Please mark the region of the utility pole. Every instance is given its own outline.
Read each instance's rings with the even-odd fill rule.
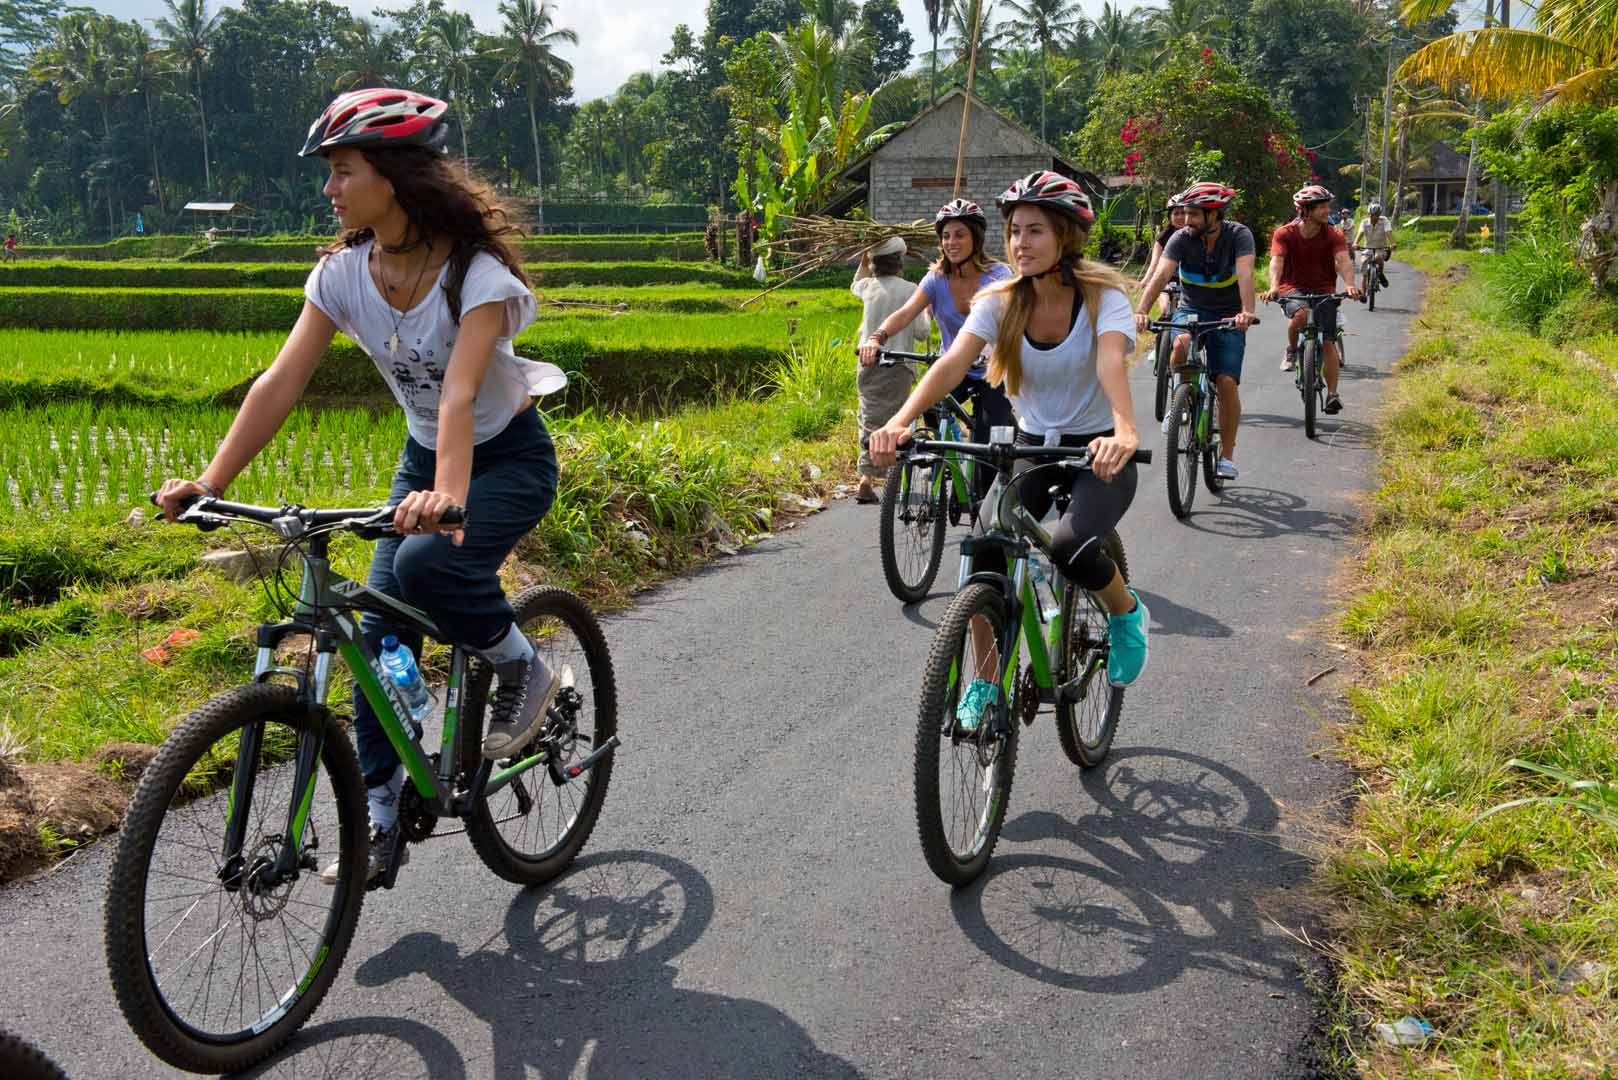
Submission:
[[[1362,141],[1360,180],[1357,203],[1362,208],[1366,202],[1366,190],[1368,183],[1369,159],[1371,143],[1371,124],[1374,99],[1368,96],[1360,98],[1359,105],[1365,116],[1365,129]]]
[[[1496,175],[1493,182],[1494,233],[1493,240],[1495,254],[1503,254],[1506,246],[1507,232],[1507,193],[1502,178]],[[1500,24],[1507,29],[1511,28],[1510,0],[1499,0]]]
[[[1378,201],[1383,204],[1385,213],[1389,211],[1386,198],[1389,166],[1391,123],[1391,89],[1392,85],[1394,36],[1390,34],[1387,57],[1383,125],[1383,142],[1378,190]],[[1397,208],[1393,208],[1392,213],[1397,216]]]

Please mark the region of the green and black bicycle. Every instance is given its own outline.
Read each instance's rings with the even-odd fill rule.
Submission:
[[[914,455],[893,465],[886,474],[879,516],[879,552],[885,579],[894,596],[907,604],[925,600],[940,568],[947,526],[975,520],[979,501],[973,497],[978,470],[988,467],[968,457],[947,453],[940,455]],[[966,440],[973,419],[952,395],[948,395],[927,411],[917,430],[951,441]],[[938,355],[880,350],[878,365],[891,366],[908,361],[934,363]]]
[[[1199,463],[1208,491],[1216,495],[1226,483],[1217,473],[1219,447],[1217,382],[1204,361],[1205,337],[1214,332],[1238,329],[1233,318],[1203,323],[1193,320],[1182,321],[1154,320],[1147,325],[1162,338],[1186,332],[1191,338],[1184,363],[1176,370],[1181,381],[1173,396],[1166,436],[1166,476],[1170,509],[1177,518],[1183,519],[1189,515],[1194,501]]]
[[[1324,409],[1327,390],[1323,369],[1324,355],[1323,347],[1324,341],[1315,311],[1321,304],[1338,302],[1349,297],[1346,292],[1330,293],[1311,293],[1293,292],[1279,297],[1284,301],[1300,301],[1307,305],[1307,320],[1299,338],[1299,348],[1295,373],[1295,385],[1302,400],[1306,438],[1315,439],[1317,432],[1317,414]],[[1346,353],[1339,352],[1339,371],[1346,358]],[[1340,330],[1335,342],[1341,350],[1342,338]]]
[[[1154,418],[1161,422],[1166,410],[1171,382],[1171,362],[1173,347],[1173,333],[1158,332],[1154,346],[1153,368],[1155,381],[1154,404]],[[1171,322],[1180,300],[1181,287],[1178,281],[1170,281],[1163,290],[1165,310],[1162,321]]]
[[[295,551],[302,559],[301,583],[295,597],[283,588],[289,619],[257,628],[257,662],[251,684],[217,695],[178,724],[142,775],[125,815],[104,905],[106,960],[119,1004],[133,1031],[156,1056],[178,1068],[214,1074],[242,1070],[270,1055],[307,1020],[333,982],[354,934],[368,880],[366,791],[350,736],[327,705],[335,661],[347,666],[408,772],[398,817],[405,841],[419,843],[432,836],[440,818],[459,818],[476,853],[496,875],[520,885],[538,885],[557,877],[582,849],[601,812],[618,743],[615,680],[608,647],[597,619],[581,598],[559,588],[532,588],[514,599],[519,624],[563,682],[538,738],[515,759],[493,762],[481,757],[481,740],[493,669],[460,647],[450,650],[438,750],[425,747],[400,692],[362,635],[356,614],[369,611],[438,639],[440,633],[426,614],[337,573],[331,566],[330,541],[342,533],[372,540],[392,534],[392,507],[331,510],[253,506],[202,497],[178,518],[203,530],[244,523],[268,527],[283,541],[278,570]],[[370,887],[392,888],[405,849],[401,842],[385,872]],[[294,634],[307,643],[295,664],[276,659]],[[336,861],[335,884],[325,884],[319,868]],[[458,510],[445,523],[465,521]]]
[[[1008,476],[1016,459],[1035,459],[1044,463],[1001,485],[990,530],[962,541],[962,584],[939,624],[924,671],[914,759],[915,808],[920,842],[927,864],[942,881],[959,886],[975,880],[986,868],[1006,817],[1021,727],[1033,723],[1042,704],[1054,707],[1059,743],[1070,762],[1092,768],[1106,759],[1120,717],[1124,691],[1107,682],[1108,614],[1095,595],[1067,585],[1058,574],[1037,589],[1029,558],[1037,552],[1049,557],[1051,536],[1022,504],[1021,487],[1029,482],[1053,485],[1057,512],[1066,510],[1069,486],[1066,470],[1090,468],[1088,447],[1015,446],[1010,441],[981,444],[916,438],[902,453],[925,456],[952,453],[976,459]],[[999,688],[974,730],[964,730],[956,714],[963,692],[980,675]],[[1005,556],[1006,573],[971,571],[971,555],[993,549]],[[1127,563],[1120,538],[1114,531],[1105,538],[1107,552],[1128,580]],[[1152,453],[1143,449],[1134,455],[1135,462],[1150,462]]]

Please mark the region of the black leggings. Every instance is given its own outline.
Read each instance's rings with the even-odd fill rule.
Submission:
[[[991,426],[1010,426],[1015,423],[1012,405],[1001,388],[990,385],[986,378],[974,378],[969,375],[950,393],[963,407],[974,401],[972,408],[973,421],[970,434],[972,442],[987,443]],[[982,499],[988,491],[993,478],[993,471],[984,464],[974,469],[973,498]]]
[[[1104,482],[1089,470],[1062,470],[1048,463],[1024,459],[1016,462],[1011,471],[1024,507],[1036,520],[1044,517],[1055,500],[1050,489],[1067,478],[1071,499],[1065,512],[1050,530],[1053,541],[1051,551],[1053,565],[1070,582],[1091,592],[1099,591],[1111,583],[1118,569],[1104,548],[1105,537],[1117,527],[1132,502],[1139,473],[1134,462],[1127,465],[1111,482]],[[973,570],[1006,573],[1005,558],[998,552],[982,551],[973,556]],[[987,528],[999,496],[999,482],[979,514],[977,533],[981,535]],[[1098,435],[1062,436],[1062,446],[1085,446]],[[1018,445],[1039,445],[1042,441],[1017,430]],[[1038,468],[1041,475],[1025,481],[1017,479]]]

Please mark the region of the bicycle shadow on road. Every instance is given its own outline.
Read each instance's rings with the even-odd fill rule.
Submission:
[[[255,1080],[383,1080],[468,1080],[466,1062],[451,1040],[435,1029],[417,1021],[397,1016],[362,1016],[325,1023],[303,1029],[273,1058],[249,1071],[230,1075]]]
[[[364,986],[382,986],[414,974],[424,975],[492,1030],[493,1057],[478,1073],[496,1080],[525,1080],[533,1071],[544,1077],[745,1077],[807,1074],[840,1078],[861,1076],[849,1063],[819,1050],[802,1026],[769,1004],[675,986],[678,969],[671,961],[700,938],[713,919],[713,893],[705,877],[687,862],[650,851],[613,851],[582,857],[566,875],[549,885],[523,891],[508,910],[502,931],[466,953],[436,933],[413,932],[359,966],[355,979]]]
[[[1135,590],[1140,598],[1145,601],[1152,620],[1149,632],[1156,634],[1202,638],[1226,638],[1234,635],[1231,627],[1215,618],[1204,613],[1177,603],[1164,596],[1136,586]]]
[[[1369,450],[1374,448],[1376,430],[1368,424],[1345,418],[1340,414],[1336,417],[1321,415],[1317,420],[1317,437],[1313,442],[1323,446],[1354,450]],[[1303,439],[1304,422],[1301,415],[1254,413],[1243,413],[1242,427],[1258,429],[1285,429],[1296,433],[1296,437]]]
[[[1183,523],[1194,530],[1239,540],[1262,540],[1285,536],[1295,538],[1316,537],[1339,542],[1353,535],[1359,524],[1351,514],[1311,509],[1306,499],[1293,493],[1262,487],[1228,485],[1205,507],[1195,508]]]
[[[1298,956],[1291,939],[1270,927],[1269,916],[1285,917],[1287,891],[1307,881],[1309,860],[1286,852],[1277,835],[1278,807],[1260,786],[1232,767],[1181,750],[1137,748],[1114,753],[1104,767],[1084,773],[1083,786],[1096,799],[1097,809],[1073,822],[1049,811],[1030,811],[1005,824],[1000,848],[983,879],[951,896],[954,916],[967,937],[996,962],[1020,974],[1060,988],[1107,994],[1138,994],[1161,988],[1193,970],[1207,970],[1278,989],[1296,989]],[[1054,840],[1071,845],[1071,854],[1006,852],[1004,845]]]

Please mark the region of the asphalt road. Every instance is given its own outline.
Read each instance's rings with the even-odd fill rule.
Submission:
[[[1320,440],[1306,441],[1291,377],[1277,371],[1282,318],[1269,306],[1248,347],[1238,480],[1216,498],[1202,489],[1187,523],[1170,516],[1161,464],[1146,467],[1123,534],[1137,584],[1152,610],[1151,667],[1129,698],[1110,761],[1084,776],[1062,757],[1047,713],[1024,735],[1006,828],[988,874],[956,893],[931,876],[917,849],[910,763],[922,661],[955,579],[952,547],[933,598],[905,610],[886,593],[875,552],[876,509],[841,502],[798,528],[651,593],[606,624],[620,679],[622,748],[604,816],[575,872],[549,888],[523,893],[487,873],[460,836],[420,846],[393,892],[371,894],[344,971],[296,1043],[253,1075],[268,1077],[979,1077],[1307,1077],[1313,1005],[1300,977],[1304,952],[1288,932],[1308,921],[1295,899],[1309,872],[1307,837],[1346,792],[1346,777],[1316,751],[1332,680],[1304,682],[1336,661],[1311,632],[1328,610],[1333,572],[1355,528],[1355,497],[1373,478],[1370,417],[1419,299],[1419,277],[1401,264],[1376,313],[1351,312],[1345,413],[1322,418]],[[0,892],[0,1022],[36,1040],[76,1078],[170,1076],[132,1037],[114,1005],[101,952],[102,897],[111,844],[100,843],[43,880]],[[1147,364],[1134,370],[1137,411],[1155,447]]]

